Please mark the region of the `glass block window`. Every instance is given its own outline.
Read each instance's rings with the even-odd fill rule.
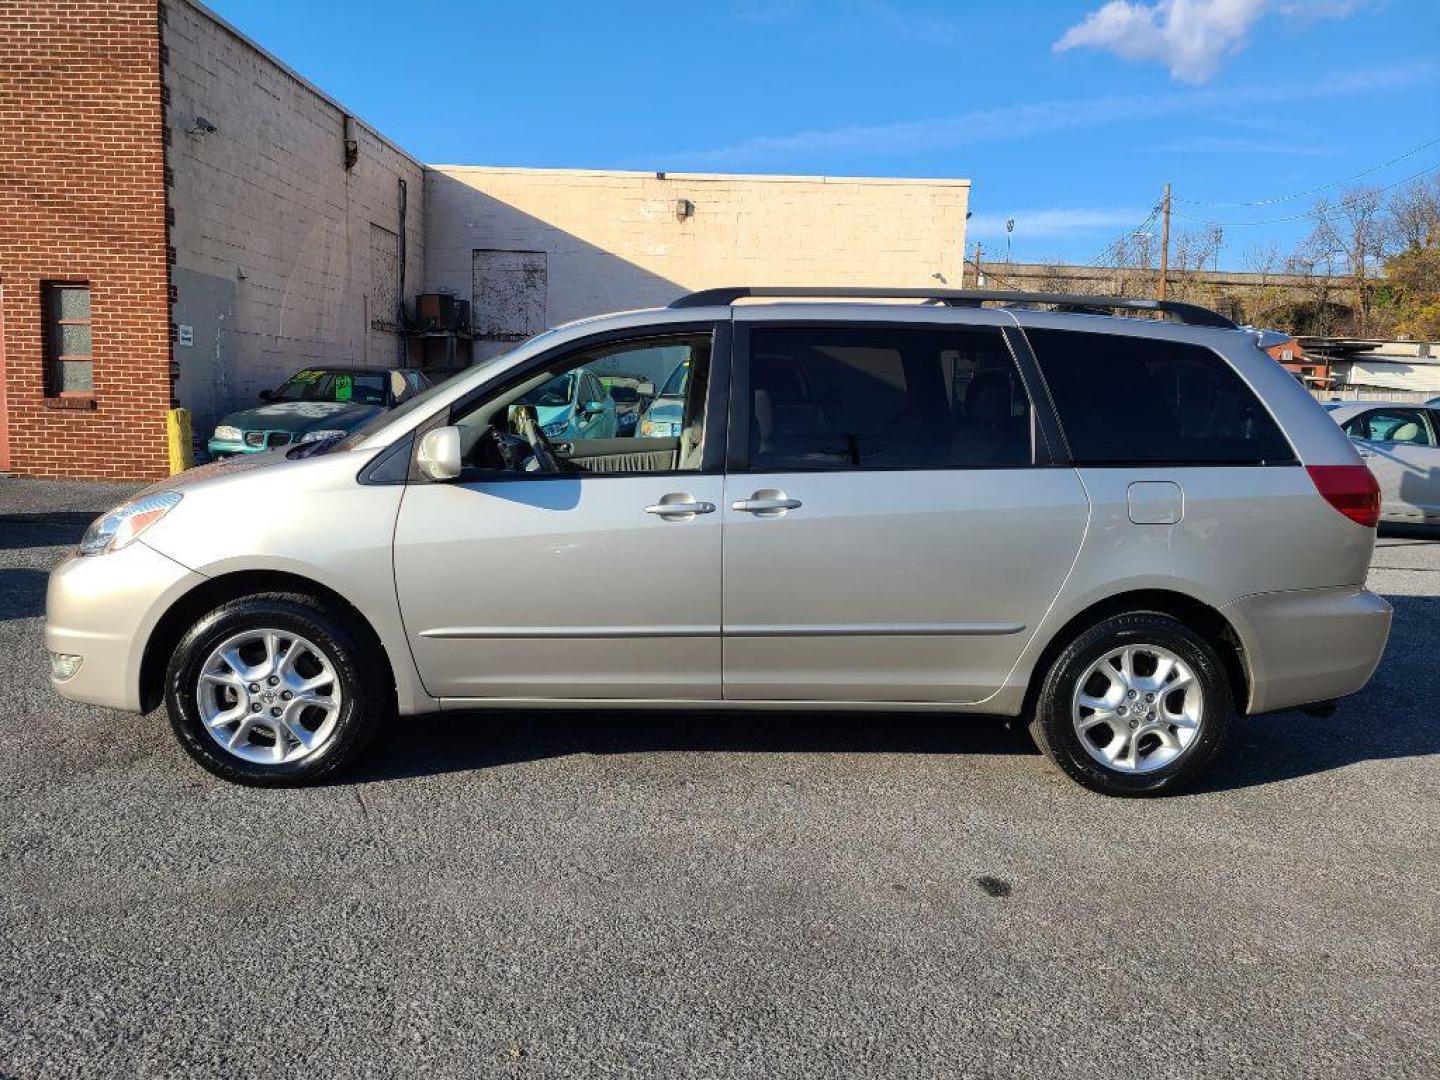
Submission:
[[[90,296],[89,285],[70,283],[46,283],[41,286],[44,319],[47,395],[56,396],[67,393],[90,393],[93,388],[92,338]]]

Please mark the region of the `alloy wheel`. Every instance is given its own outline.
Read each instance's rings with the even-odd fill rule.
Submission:
[[[1114,771],[1136,774],[1150,773],[1176,761],[1195,743],[1204,720],[1204,696],[1194,670],[1174,652],[1160,646],[1140,644],[1113,648],[1094,661],[1077,682],[1072,705],[1072,724],[1083,748],[1096,761]]]
[[[202,666],[195,691],[205,731],[228,753],[251,763],[274,765],[290,763],[317,753],[334,734],[342,703],[342,692],[332,659],[312,641],[288,631],[266,628],[239,632],[215,646]]]

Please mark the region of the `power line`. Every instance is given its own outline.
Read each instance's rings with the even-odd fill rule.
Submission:
[[[1318,213],[1313,209],[1302,213],[1255,221],[1230,221],[1218,222],[1196,215],[1185,214],[1175,211],[1175,216],[1190,220],[1223,227],[1246,227],[1270,225],[1316,217]],[[1414,180],[1440,168],[1440,160],[1418,171],[1384,186],[1374,189],[1377,194],[1385,192]]]
[[[1126,244],[1137,234],[1146,232],[1160,214],[1163,203],[1157,203],[1141,223],[1113,238],[1087,265],[1092,268],[1113,265]]]
[[[1432,147],[1440,144],[1440,138],[1436,138],[1408,150],[1388,160],[1372,166],[1346,177],[1313,187],[1302,191],[1260,200],[1235,202],[1210,202],[1202,200],[1176,198],[1175,201],[1197,206],[1206,206],[1216,208],[1233,208],[1265,206],[1300,199],[1339,185],[1345,184],[1388,167]]]

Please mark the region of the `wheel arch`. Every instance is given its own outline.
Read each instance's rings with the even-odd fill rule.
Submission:
[[[385,665],[385,675],[392,687],[396,687],[396,673],[384,642],[368,618],[341,594],[311,578],[285,571],[252,569],[234,571],[206,579],[176,599],[159,619],[148,637],[141,660],[139,695],[142,709],[147,712],[159,706],[163,700],[165,671],[177,645],[188,629],[203,615],[229,600],[258,593],[289,592],[306,594],[345,614],[358,632],[373,646]]]
[[[1032,668],[1025,694],[1022,716],[1032,716],[1042,683],[1057,655],[1082,632],[1114,615],[1137,612],[1156,612],[1172,616],[1200,634],[1215,648],[1226,670],[1237,712],[1247,712],[1250,694],[1251,676],[1243,640],[1232,624],[1218,609],[1188,594],[1163,588],[1139,588],[1115,594],[1096,601],[1073,616],[1050,636]]]

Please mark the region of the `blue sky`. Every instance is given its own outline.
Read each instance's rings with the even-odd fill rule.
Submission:
[[[209,0],[213,9],[426,162],[657,170],[967,177],[973,180],[970,239],[984,241],[987,258],[1005,255],[1004,219],[1014,218],[1014,259],[1087,262],[1144,221],[1167,180],[1175,185],[1176,230],[1224,224],[1221,265],[1245,266],[1249,250],[1274,242],[1284,253],[1310,229],[1303,215],[1319,193],[1287,199],[1434,143],[1361,179],[1384,186],[1440,162],[1440,0],[1007,0],[705,0],[700,3],[554,0],[327,4],[305,0]]]

